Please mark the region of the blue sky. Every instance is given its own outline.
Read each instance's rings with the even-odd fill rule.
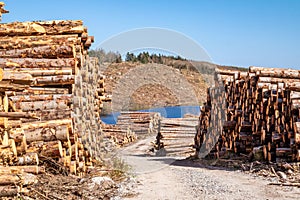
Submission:
[[[82,19],[87,27],[90,35],[94,35],[96,40],[92,48],[96,47],[104,41],[113,36],[123,32],[138,28],[151,27],[165,28],[179,32],[191,38],[204,48],[211,57],[212,61],[219,64],[241,66],[247,67],[253,65],[257,66],[276,67],[287,67],[300,69],[300,1],[296,0],[193,0],[170,1],[162,0],[143,1],[133,0],[117,0],[113,1],[95,0],[84,1],[74,0],[8,0],[5,7],[11,12],[2,17],[2,22],[42,20],[63,19]]]

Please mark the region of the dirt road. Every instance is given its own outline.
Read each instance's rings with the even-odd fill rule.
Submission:
[[[214,199],[223,200],[253,200],[277,200],[300,199],[300,188],[292,187],[284,187],[268,185],[271,180],[237,171],[232,171],[204,166],[200,162],[196,162],[178,157],[156,157],[146,153],[150,147],[150,143],[153,139],[153,136],[138,142],[124,149],[120,152],[123,158],[132,168],[134,176],[138,183],[135,189],[138,195],[127,199],[138,199],[145,200],[149,199],[162,200],[176,200],[201,199],[210,200]]]

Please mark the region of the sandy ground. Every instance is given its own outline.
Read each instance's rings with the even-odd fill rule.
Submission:
[[[200,199],[210,200],[214,199],[223,200],[243,200],[247,199],[266,200],[275,200],[300,199],[300,188],[292,187],[286,187],[267,185],[272,181],[265,178],[256,176],[252,174],[246,174],[240,171],[232,171],[224,169],[209,167],[202,165],[201,162],[196,162],[179,157],[158,157],[152,156],[147,152],[150,147],[150,143],[154,137],[149,137],[123,149],[120,153],[123,158],[128,164],[132,166],[132,170],[133,176],[137,183],[134,189],[138,194],[127,199],[138,199],[145,200],[149,199],[162,200],[173,200]]]

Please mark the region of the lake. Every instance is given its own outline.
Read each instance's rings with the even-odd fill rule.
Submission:
[[[174,106],[170,107],[167,107],[155,108],[144,110],[139,110],[136,112],[158,112],[160,113],[162,117],[169,118],[180,118],[184,117],[185,114],[190,114],[194,115],[199,116],[200,112],[200,106]],[[105,123],[108,124],[116,124],[117,120],[117,118],[120,114],[120,112],[116,112],[108,115],[101,116],[101,120]]]

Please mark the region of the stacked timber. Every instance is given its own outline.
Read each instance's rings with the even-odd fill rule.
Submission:
[[[300,71],[289,69],[272,69],[257,67],[250,67],[248,72],[241,72],[222,70],[217,70],[217,77],[223,82],[217,87],[213,88],[209,88],[207,102],[202,108],[199,120],[199,124],[197,133],[195,137],[195,146],[198,154],[208,149],[217,156],[229,151],[237,153],[250,154],[256,159],[271,161],[277,161],[283,159],[287,161],[300,161]]]
[[[87,172],[87,168],[93,164],[93,159],[99,157],[101,131],[99,114],[104,94],[98,94],[99,90],[104,90],[98,80],[103,80],[96,59],[88,57],[87,50],[93,41],[93,37],[89,36],[81,20],[70,21],[61,20],[57,21],[19,22],[0,24],[0,147],[0,165],[5,167],[7,175],[15,175],[8,170],[18,171],[18,174],[26,172],[35,174],[45,172],[43,165],[51,163],[69,173],[77,175],[82,175]],[[16,191],[9,187],[8,191]]]
[[[195,135],[196,131],[196,127],[198,123],[198,118],[192,117],[188,117],[184,118],[162,118],[160,122],[160,126],[159,133],[157,136],[156,141],[157,146],[156,147],[157,149],[164,148],[166,152],[166,155],[172,156],[170,155],[185,156],[191,154],[194,152],[193,147],[193,143],[191,143]]]
[[[126,128],[128,127],[137,134],[155,134],[157,133],[159,118],[160,120],[160,113],[152,112],[140,112],[130,111],[126,112],[122,111],[118,117],[117,121],[117,125],[121,127],[122,128]]]
[[[132,131],[128,126],[127,129],[126,129],[117,125],[115,125],[103,124],[102,127],[103,135],[104,139],[107,139],[113,143],[115,147],[121,147],[129,143],[134,142],[137,138],[137,136],[134,131]]]
[[[158,134],[158,126],[160,118],[160,113],[152,112],[146,112],[126,111],[128,112],[122,111],[117,119],[117,123],[115,125],[111,125],[103,124],[102,128],[103,134],[104,132],[104,137],[109,138],[118,146],[122,146],[126,144],[130,143],[136,140],[138,135],[151,134]]]

